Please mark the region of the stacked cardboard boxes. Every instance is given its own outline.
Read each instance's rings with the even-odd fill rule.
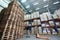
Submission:
[[[31,14],[28,14],[32,16],[29,16],[30,20],[33,20],[32,25],[31,26],[37,26],[38,27],[38,25],[40,25],[40,23],[44,29],[44,34],[47,34],[48,33],[49,34],[53,33],[49,30],[51,28],[51,30],[53,30],[53,28],[52,27],[54,27],[56,23],[57,27],[60,26],[60,21],[59,20],[60,20],[60,15],[59,14],[60,14],[60,9],[56,10],[54,13],[54,14],[52,14],[50,12],[46,12],[41,14],[39,14],[39,12],[35,12]],[[58,21],[54,20],[57,19]],[[40,18],[40,19],[37,19],[37,18]],[[48,29],[45,29],[48,28]],[[34,28],[35,29],[35,27]],[[48,30],[46,31],[46,30]],[[41,19],[41,20],[40,20]],[[59,20],[58,20],[59,19]],[[30,21],[29,22],[30,22]],[[41,21],[41,22],[40,21]],[[33,28],[32,29],[33,29]],[[54,32],[54,31],[53,32]]]
[[[39,16],[39,12],[34,12],[32,13],[31,14],[31,19],[36,18],[40,17]]]
[[[24,20],[30,20],[28,19],[38,18],[39,16],[39,12],[35,12],[30,14],[24,15]]]
[[[49,20],[50,18],[51,20],[51,16],[50,12],[46,12],[44,13],[43,13],[40,15],[41,21],[47,21],[47,16]]]
[[[43,34],[47,34],[47,29],[45,27],[43,30]]]
[[[60,19],[60,9],[56,10],[55,10],[54,14],[57,15]]]
[[[41,23],[39,19],[35,19],[34,21],[33,19],[32,25],[40,25]]]
[[[58,18],[57,14],[53,14],[53,18],[56,19]]]
[[[34,34],[34,27],[32,27],[31,30],[31,34]]]
[[[51,34],[57,34],[57,33],[53,28],[52,31],[53,33]]]
[[[31,15],[29,14],[25,15],[24,16],[24,20],[26,20],[31,19]]]
[[[54,26],[54,22],[53,21],[49,21],[50,26]]]
[[[42,28],[40,27],[38,27],[39,31],[39,34],[42,34]]]

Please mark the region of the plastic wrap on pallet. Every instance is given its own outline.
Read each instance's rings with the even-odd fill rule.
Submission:
[[[47,28],[44,28],[43,33],[43,34],[47,34],[46,29]]]
[[[48,34],[52,34],[51,33],[48,29]]]
[[[31,13],[31,18],[38,18],[39,16],[39,12],[35,12]]]
[[[57,33],[53,28],[52,31],[53,33],[51,34],[57,34]]]
[[[30,33],[34,34],[34,27],[31,28],[32,32]]]
[[[29,22],[27,21],[28,22],[24,22],[24,26],[29,26]]]
[[[60,24],[59,22],[55,22],[58,27]]]
[[[39,12],[36,12],[35,15],[37,19],[39,16]]]
[[[56,19],[58,18],[57,14],[53,14],[53,18]]]
[[[35,20],[31,23],[34,25],[38,25],[38,24],[37,20]]]
[[[36,25],[34,28],[35,34],[39,33],[38,32],[38,27]]]
[[[37,21],[39,26],[41,23],[39,18]]]
[[[52,19],[51,15],[52,16],[53,15],[49,12],[47,12],[45,13],[48,18],[48,20]]]
[[[41,24],[40,19],[37,19],[33,21],[32,24],[33,25],[40,25]]]
[[[40,15],[41,21],[46,21],[47,19],[46,15],[44,14],[42,14]]]
[[[31,19],[30,15],[31,16],[30,14],[26,14],[28,15],[24,15],[24,20],[26,20]]]
[[[50,26],[54,26],[54,22],[53,21],[49,21]]]
[[[47,24],[42,24],[42,27],[45,27],[46,25]]]
[[[42,14],[40,15],[41,21],[45,21],[43,15]]]
[[[55,10],[54,14],[58,15],[60,19],[60,9],[57,10]]]
[[[39,27],[39,34],[42,34],[42,29],[43,28]]]
[[[41,21],[46,21],[52,19],[50,12],[46,12],[40,15]],[[47,17],[48,17],[48,18],[47,19]]]
[[[48,23],[47,25],[46,23],[46,27],[49,27]]]
[[[47,33],[50,34],[52,33],[50,31],[48,27],[47,29]]]

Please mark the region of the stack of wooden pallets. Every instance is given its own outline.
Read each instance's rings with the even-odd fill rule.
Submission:
[[[0,29],[3,29],[2,33],[3,32],[1,36],[2,36],[1,39],[2,40],[15,40],[15,39],[23,37],[23,32],[24,26],[23,21],[24,23],[24,14],[21,8],[20,9],[16,1],[12,1],[8,6],[8,8],[4,9],[3,9],[1,13],[3,13],[2,19],[0,25],[2,26],[0,27],[4,27]],[[1,25],[1,24],[2,24],[3,25]]]

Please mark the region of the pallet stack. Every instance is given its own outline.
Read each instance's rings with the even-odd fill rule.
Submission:
[[[6,14],[7,8],[5,8],[1,11],[0,16],[0,40],[5,27],[7,19],[9,18],[7,18],[9,15],[10,14]],[[4,17],[5,17],[5,18],[4,19]]]
[[[23,37],[23,29],[25,28],[23,26],[25,25],[23,23],[24,22],[24,14],[21,8],[19,8],[19,6],[18,6],[17,2],[15,0],[10,3],[8,6],[8,8],[5,9],[3,9],[1,13],[3,16],[2,16],[0,21],[2,22],[0,23],[0,27],[2,27],[1,29],[2,29],[2,32],[1,32],[2,35],[1,35],[1,39],[0,40],[14,40],[18,38],[20,38]],[[4,13],[2,14],[2,13]],[[4,15],[3,14],[4,14]],[[3,33],[2,33],[3,32]]]

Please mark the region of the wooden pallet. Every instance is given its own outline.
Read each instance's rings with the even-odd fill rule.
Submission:
[[[18,5],[16,2],[17,1],[14,1],[10,3],[7,9],[9,10],[6,12],[10,14],[7,20],[3,33],[1,40],[14,40],[18,38],[21,38],[23,35],[23,21],[24,23],[23,19],[24,21],[23,17],[25,16],[19,16],[22,15],[23,15],[23,12],[19,10]],[[17,14],[19,13],[19,15]]]

